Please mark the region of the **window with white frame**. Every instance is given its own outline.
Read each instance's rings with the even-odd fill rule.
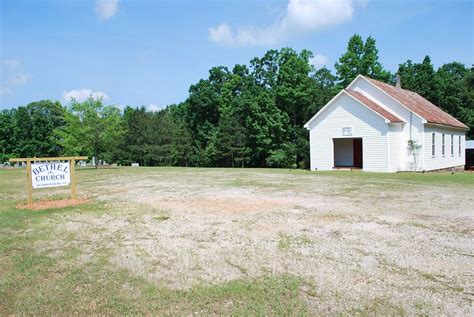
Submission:
[[[454,154],[454,137],[455,136],[451,135],[451,156],[455,155]]]
[[[434,157],[436,152],[435,149],[436,151],[435,146],[435,133],[432,133],[432,156]]]
[[[442,156],[445,156],[445,135],[443,132],[442,137]]]
[[[458,136],[459,142],[458,146],[459,156],[461,156],[462,144],[461,146],[462,142],[461,144],[462,139],[460,135]]]

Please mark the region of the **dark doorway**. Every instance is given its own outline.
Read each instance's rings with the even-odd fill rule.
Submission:
[[[465,168],[467,170],[474,170],[474,149],[466,149],[465,152],[465,159],[466,163]]]
[[[333,138],[334,160],[334,168],[351,168],[363,169],[363,153],[362,138]]]
[[[362,139],[353,139],[353,163],[354,167],[361,168],[363,167],[363,154],[362,143]]]

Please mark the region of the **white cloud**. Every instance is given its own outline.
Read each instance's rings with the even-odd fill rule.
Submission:
[[[309,62],[317,69],[322,68],[322,67],[327,65],[328,63],[328,57],[324,55],[320,54],[316,54],[313,58],[311,58]]]
[[[146,106],[146,110],[152,112],[156,112],[160,111],[163,107],[159,106],[155,104],[150,104]]]
[[[32,77],[32,75],[24,70],[22,63],[18,60],[10,59],[2,59],[0,62],[0,72],[1,76],[0,91],[0,95],[12,94],[15,88],[23,85],[30,81]]]
[[[221,24],[218,26],[209,28],[208,33],[209,31],[209,39],[214,42],[226,44],[231,44],[233,41],[233,36],[232,36],[230,27],[226,24]]]
[[[7,59],[3,59],[2,62],[5,66],[12,68],[16,68],[20,66],[21,66],[21,62],[17,60]]]
[[[10,88],[4,86],[0,86],[0,95],[4,95],[11,94],[12,92]]]
[[[238,27],[236,31],[233,31],[232,27],[225,23],[219,25],[208,29],[209,40],[216,43],[235,46],[252,46],[261,45],[266,46],[282,42],[295,35],[307,32],[314,32],[322,29],[328,27],[342,23],[351,19],[354,12],[354,0],[289,0],[286,10],[285,16],[279,21],[271,25],[264,27]],[[362,0],[356,0],[357,4]]]
[[[108,20],[117,14],[118,10],[118,0],[96,0],[96,12],[101,20],[105,21]]]
[[[79,89],[77,90],[63,91],[62,97],[65,102],[69,102],[73,99],[77,101],[78,102],[82,102],[86,100],[90,97],[94,98],[95,99],[101,99],[104,101],[106,101],[110,99],[108,95],[104,92],[100,91],[94,91],[91,89]]]
[[[208,28],[209,36],[209,40],[213,42],[227,45],[238,46],[272,45],[281,41],[283,33],[280,25],[273,25],[266,28],[244,27],[237,28],[237,32],[233,32],[231,27],[227,24],[223,23],[215,27]]]

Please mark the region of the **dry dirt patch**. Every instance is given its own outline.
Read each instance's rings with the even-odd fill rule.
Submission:
[[[92,261],[96,250],[106,249],[111,251],[110,261],[115,265],[162,286],[181,289],[198,284],[215,284],[236,279],[282,274],[302,277],[306,285],[305,297],[315,313],[334,315],[377,305],[388,306],[391,310],[410,314],[471,315],[474,289],[474,243],[472,231],[473,211],[458,198],[473,194],[469,188],[447,190],[434,186],[395,186],[378,181],[375,187],[370,181],[357,181],[306,174],[302,175],[264,172],[244,173],[223,170],[204,173],[162,173],[134,179],[133,175],[115,181],[109,190],[105,184],[83,188],[89,195],[105,202],[110,210],[104,215],[69,215],[57,220],[57,236],[73,235],[76,239],[55,241],[38,247],[54,249],[76,247],[81,249],[83,261]]]
[[[74,207],[79,205],[88,203],[89,201],[83,197],[78,199],[72,199],[50,200],[43,200],[34,202],[30,204],[18,204],[16,207],[19,209],[26,209],[38,211],[39,210],[54,209],[67,207],[74,206]]]

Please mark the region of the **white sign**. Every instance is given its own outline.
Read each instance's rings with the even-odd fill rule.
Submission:
[[[342,130],[343,136],[352,136],[352,127],[343,127]]]
[[[43,162],[41,163],[35,163],[31,164],[31,170],[32,184],[33,188],[44,188],[49,187],[68,186],[70,183],[70,172],[69,163],[57,162]]]

